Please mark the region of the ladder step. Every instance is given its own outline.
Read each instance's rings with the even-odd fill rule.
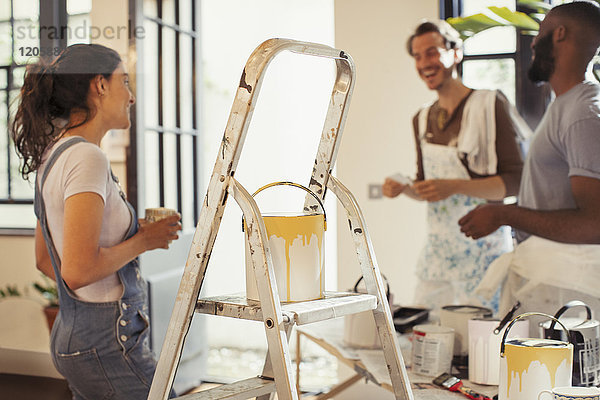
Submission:
[[[248,399],[270,393],[275,392],[275,382],[270,379],[265,379],[258,377],[254,377],[230,384],[226,384],[207,390],[178,397],[174,400],[206,400],[227,399],[231,400],[238,399]]]
[[[282,303],[281,308],[283,316],[288,318],[288,322],[293,322],[298,325],[312,323],[375,309],[377,305],[377,297],[372,295],[344,292],[325,292],[323,299],[299,302]],[[238,294],[202,298],[197,301],[196,312],[206,314],[242,319],[262,321],[262,310],[259,302],[248,300],[243,292]]]

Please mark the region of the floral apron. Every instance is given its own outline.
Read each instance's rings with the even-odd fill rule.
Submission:
[[[468,302],[471,295],[491,262],[500,255],[511,250],[511,242],[509,232],[502,228],[483,238],[476,240],[466,237],[460,230],[458,220],[478,205],[485,203],[485,200],[460,194],[456,194],[438,202],[429,202],[427,210],[428,234],[426,244],[419,257],[417,267],[417,275],[423,281],[447,281],[454,287],[454,302]],[[421,143],[425,179],[470,179],[469,173],[460,160],[456,147],[427,143],[423,137]],[[497,310],[497,296],[485,305]],[[417,293],[418,298],[427,298],[427,293]],[[421,290],[426,286],[421,285]],[[482,303],[480,298],[477,302]]]
[[[35,190],[35,209],[51,259],[58,287],[60,310],[51,332],[51,355],[56,368],[68,381],[74,400],[146,400],[154,373],[156,363],[149,347],[149,329],[146,284],[141,276],[137,259],[128,263],[117,272],[123,287],[123,294],[118,301],[97,303],[80,300],[67,286],[62,279],[60,267],[60,259],[50,234],[42,192],[46,178],[57,158],[69,147],[86,139],[76,137],[61,144],[50,156],[42,176],[38,178]],[[138,225],[135,212],[121,191],[121,195],[131,212],[131,223],[125,239],[129,238],[137,232]]]

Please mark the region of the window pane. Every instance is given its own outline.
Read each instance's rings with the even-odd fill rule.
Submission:
[[[31,18],[38,19],[39,13],[39,5],[38,0],[13,0],[13,10],[15,19]],[[2,1],[6,3],[6,0]]]
[[[15,68],[13,71],[13,88],[19,88],[23,85],[25,71],[25,67],[21,67],[19,68]],[[17,89],[14,94],[15,97],[19,95],[19,91]],[[13,96],[13,94],[11,91],[11,96]],[[11,100],[12,102],[12,97]]]
[[[177,171],[176,150],[177,152],[176,139],[176,135],[174,134],[165,133],[163,136],[164,162],[164,206],[173,209],[177,209],[178,193]]]
[[[0,198],[6,199],[8,196],[8,173],[6,160],[8,159],[8,135],[2,134],[0,137],[0,159],[2,162],[0,165]],[[7,132],[7,126],[6,91],[0,91],[0,132]]]
[[[68,45],[77,44],[79,43],[88,44],[90,43],[90,38],[91,20],[89,14],[82,14],[80,15],[70,15],[68,18],[68,34],[67,41]],[[94,31],[94,35],[98,35],[98,32]]]
[[[162,21],[168,24],[175,24],[175,0],[162,0]]]
[[[92,0],[67,0],[67,12],[69,15],[78,14],[83,14],[90,13],[92,8]]]
[[[463,64],[463,81],[467,86],[477,89],[497,89],[501,90],[512,104],[515,104],[515,64],[513,59],[496,59],[494,60],[479,60],[465,61]]]
[[[1,70],[0,71],[0,90],[6,89],[7,85],[7,70],[3,69]],[[0,107],[2,107],[1,104]]]
[[[145,37],[141,42],[144,47],[143,56],[143,60],[144,72],[141,77],[142,83],[138,89],[143,91],[144,122],[146,126],[156,127],[158,124],[158,73],[157,50],[158,30],[157,25],[154,21],[144,20]]]
[[[155,0],[144,0],[143,7],[143,11],[144,15],[149,17],[156,18],[157,16],[157,5]]]
[[[179,1],[180,12],[179,13],[180,17],[179,20],[179,24],[182,29],[188,31],[192,31],[192,1]]]
[[[466,55],[485,54],[511,53],[516,51],[516,29],[512,27],[494,27],[478,34],[466,40],[464,44],[464,51]],[[463,0],[463,15],[471,15],[479,13],[490,15],[489,6],[506,7],[513,11],[516,9],[515,4],[515,0]]]
[[[0,21],[9,21],[10,19],[10,1],[1,1],[0,4]]]
[[[159,176],[159,155],[158,148],[159,150],[158,133],[151,131],[147,131],[145,137],[145,151],[144,155],[145,161],[145,167],[144,171],[145,179],[145,201],[146,207],[160,207]]]
[[[35,228],[36,224],[36,219],[33,208],[33,205],[23,205],[12,204],[8,205],[0,205],[0,220],[3,228]]]
[[[35,62],[39,57],[39,24],[37,20],[35,21],[30,20],[26,21],[15,22],[14,49],[15,52],[14,59],[17,64],[25,64]]]
[[[9,22],[0,22],[0,65],[9,65],[11,61],[11,40],[12,36]]]
[[[181,162],[182,184],[181,190],[182,206],[182,220],[184,229],[193,229],[194,219],[193,200],[195,191],[193,179],[193,174],[196,167],[193,161],[193,138],[188,135],[183,135],[181,139]]]
[[[176,88],[175,84],[176,68],[176,64],[177,60],[175,54],[175,31],[168,27],[162,27],[163,36],[162,51],[162,79],[163,122],[163,126],[171,129],[176,126]]]
[[[191,49],[193,44],[191,37],[182,34],[179,36],[180,40],[180,74],[181,78],[180,87],[180,100],[181,124],[180,128],[185,131],[188,131],[192,129],[193,116],[193,89],[192,54]]]

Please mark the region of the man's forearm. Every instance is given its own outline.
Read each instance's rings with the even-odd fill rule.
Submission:
[[[590,216],[578,209],[546,211],[528,209],[514,205],[506,205],[501,207],[499,214],[499,225],[509,225],[516,229],[524,231],[533,235],[560,242],[568,243],[589,244],[600,244],[600,225],[595,216]]]

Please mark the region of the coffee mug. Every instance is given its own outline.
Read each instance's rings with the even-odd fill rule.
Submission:
[[[148,222],[156,222],[169,216],[177,214],[177,211],[173,209],[162,207],[156,208],[145,208],[145,220]]]
[[[600,400],[600,389],[593,387],[556,387],[551,390],[544,390],[540,392],[538,396],[538,400],[542,400],[542,395],[546,393],[551,395],[550,399],[555,400]]]

